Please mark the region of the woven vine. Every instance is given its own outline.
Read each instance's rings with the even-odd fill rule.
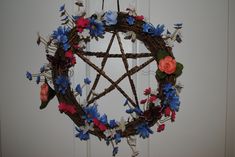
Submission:
[[[47,58],[49,62],[41,68],[39,74],[32,74],[27,72],[27,79],[32,80],[35,76],[37,83],[43,82],[40,95],[41,103],[40,109],[44,109],[55,95],[59,102],[59,110],[63,113],[70,117],[77,127],[78,134],[77,135],[81,140],[85,140],[89,139],[89,134],[93,134],[100,139],[104,139],[107,144],[111,143],[113,147],[113,155],[116,155],[118,148],[114,145],[119,143],[122,138],[126,138],[133,151],[133,156],[139,155],[134,149],[135,145],[135,140],[133,136],[138,134],[144,139],[154,132],[150,128],[156,124],[158,125],[157,132],[163,131],[167,120],[175,121],[175,113],[179,108],[179,98],[178,94],[182,85],[176,85],[176,78],[182,74],[183,65],[175,61],[175,58],[172,52],[173,42],[176,41],[181,42],[181,36],[180,32],[182,24],[175,24],[175,32],[171,34],[168,30],[164,36],[164,25],[159,25],[155,27],[151,24],[145,21],[143,16],[138,16],[134,9],[128,8],[126,12],[119,12],[109,11],[99,15],[95,14],[87,18],[84,12],[80,12],[79,16],[70,16],[63,5],[60,9],[63,27],[59,27],[51,36],[49,40],[47,40],[38,35],[37,44],[45,44]],[[112,120],[108,121],[106,114],[100,116],[97,110],[97,100],[105,96],[114,89],[118,90],[126,100],[124,106],[130,107],[126,112],[131,115],[127,121],[123,119],[119,121]],[[75,54],[85,63],[97,72],[96,77],[93,82],[86,98],[85,104],[78,101],[77,97],[82,95],[82,88],[80,84],[74,89],[70,86],[71,69],[76,63]],[[157,90],[148,88],[143,92],[147,98],[140,101],[137,92],[132,76],[153,62],[156,64],[156,80],[158,84]],[[109,58],[121,58],[126,72],[115,81],[105,73],[104,68]],[[126,53],[119,33],[126,34],[125,38],[133,41],[138,40],[143,43],[150,52],[138,53]],[[111,38],[105,52],[96,52],[86,51],[85,47],[94,37],[97,41],[104,37],[104,33],[111,33]],[[101,77],[102,77],[112,84],[99,93],[94,93]],[[129,96],[118,84],[126,78],[130,84],[130,90],[134,96]],[[140,58],[147,58],[145,62],[134,67],[128,66],[128,59],[137,59]],[[115,38],[117,39],[120,51],[116,53],[111,53],[110,50]],[[102,58],[101,66],[94,64],[89,58],[91,57]],[[90,85],[90,79],[84,79],[85,85]],[[79,0],[76,4],[80,8],[84,6]],[[90,32],[88,36],[82,34],[86,31]]]

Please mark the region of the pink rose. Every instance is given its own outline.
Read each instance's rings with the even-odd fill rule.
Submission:
[[[175,72],[176,68],[176,63],[175,59],[174,59],[170,56],[166,56],[165,58],[161,59],[159,63],[159,67],[160,71],[165,72],[167,74],[171,74]]]
[[[42,102],[44,102],[48,101],[48,94],[49,88],[47,84],[45,83],[41,85],[40,98]]]

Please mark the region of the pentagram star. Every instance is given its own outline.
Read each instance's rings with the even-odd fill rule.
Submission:
[[[90,52],[85,52],[77,51],[76,54],[86,63],[94,69],[97,73],[95,80],[93,84],[87,97],[87,103],[88,105],[92,103],[98,99],[104,96],[108,93],[115,89],[117,89],[130,103],[132,105],[135,107],[138,106],[138,101],[136,89],[134,83],[134,82],[131,77],[131,76],[139,71],[145,67],[153,61],[154,61],[154,57],[152,57],[151,56],[151,53],[147,53],[137,54],[130,53],[128,54],[124,51],[120,36],[117,32],[113,32],[111,39],[106,50],[106,52],[98,52],[94,53]],[[124,65],[125,69],[126,72],[122,75],[115,81],[113,80],[103,71],[108,58],[112,58],[110,57],[117,58],[121,58]],[[99,82],[101,76],[102,76],[108,81],[112,84],[102,92],[95,95],[96,96],[91,97],[93,92],[96,88]],[[140,57],[150,57],[151,58],[142,64],[138,66],[132,67],[134,68],[129,69],[128,61],[127,58],[137,58]],[[119,85],[119,83],[126,78],[127,76],[130,84],[130,86],[134,97],[134,101]],[[109,53],[115,37],[116,35],[121,54],[111,54]],[[86,56],[87,55],[99,57],[103,57],[103,59],[101,63],[101,68],[100,68],[89,60]]]

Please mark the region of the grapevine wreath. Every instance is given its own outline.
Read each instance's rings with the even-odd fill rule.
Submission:
[[[143,138],[148,138],[153,132],[151,128],[156,124],[158,133],[165,129],[165,122],[169,120],[174,121],[176,113],[179,109],[180,104],[179,97],[179,93],[182,87],[180,84],[176,84],[176,78],[182,74],[183,65],[177,62],[172,52],[172,48],[175,41],[181,43],[181,32],[182,24],[174,24],[175,30],[173,34],[168,31],[164,34],[165,29],[164,25],[158,25],[155,27],[150,23],[145,20],[143,16],[137,15],[134,8],[127,8],[126,12],[120,12],[119,5],[119,1],[117,1],[118,7],[118,11],[108,11],[94,14],[89,17],[86,16],[82,2],[79,0],[75,3],[79,7],[77,16],[69,15],[64,5],[60,7],[62,26],[59,26],[50,36],[48,40],[45,39],[38,34],[37,44],[44,44],[46,51],[47,60],[50,62],[42,66],[39,74],[32,74],[26,71],[26,77],[30,80],[35,79],[37,84],[42,83],[40,94],[41,104],[40,109],[44,109],[52,99],[56,96],[59,102],[59,111],[69,116],[76,125],[76,136],[81,140],[88,140],[91,134],[98,137],[101,140],[105,140],[107,145],[111,145],[113,149],[113,157],[118,153],[118,144],[125,137],[133,152],[132,156],[137,156],[139,152],[135,149],[136,141],[135,134]],[[106,114],[101,115],[98,111],[97,100],[113,90],[117,89],[125,98],[124,104],[126,111],[130,116],[127,121],[123,118],[119,121],[112,119],[108,119]],[[156,62],[156,79],[158,83],[158,89],[154,90],[150,88],[145,89],[143,94],[146,98],[139,101],[134,83],[131,76],[153,62]],[[85,78],[83,85],[79,84],[74,88],[71,87],[70,78],[73,72],[72,68],[76,63],[76,55],[98,73],[92,84],[90,78]],[[124,64],[126,73],[116,80],[111,79],[104,71],[104,67],[108,58],[121,58]],[[124,33],[126,39],[135,42],[136,39],[142,42],[150,52],[148,53],[125,53],[123,48],[121,39],[119,33]],[[112,37],[105,52],[94,52],[86,51],[86,45],[93,39],[99,40],[104,37],[104,33],[111,33]],[[134,96],[134,100],[118,85],[124,78],[128,78]],[[101,76],[112,84],[102,92],[98,93],[94,92],[99,81]],[[143,64],[130,68],[127,59],[137,59],[139,58],[149,58]],[[120,50],[120,54],[114,54],[108,53],[116,36]],[[82,102],[77,99],[83,95],[83,87],[87,86],[93,84],[90,91],[87,96],[86,101]],[[101,67],[96,65],[88,58],[92,56],[102,58]]]

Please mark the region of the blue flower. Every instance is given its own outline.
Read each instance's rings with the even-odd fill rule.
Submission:
[[[100,120],[102,124],[107,124],[108,123],[107,116],[105,113],[103,116],[101,116],[99,120]]]
[[[113,119],[114,120],[110,120],[109,126],[111,127],[109,128],[113,128],[112,129],[118,126],[115,120]]]
[[[147,124],[148,123],[143,123],[139,125],[136,127],[136,130],[140,137],[142,137],[144,139],[149,137],[149,134],[153,134],[153,132],[149,127]]]
[[[26,74],[26,78],[31,81],[32,79],[32,74],[31,73],[27,71]]]
[[[180,103],[179,99],[180,98],[176,95],[172,97],[169,102],[170,108],[175,111],[178,112],[179,110]]]
[[[90,137],[89,138],[89,133],[88,132],[84,133],[84,131],[76,127],[75,128],[78,133],[77,132],[75,136],[79,138],[81,140],[85,140],[85,141],[89,139]]]
[[[70,30],[70,28],[64,26],[64,27],[61,26],[56,29],[58,30],[53,31],[52,38],[54,39],[59,43],[63,45],[63,48],[66,52],[70,46],[68,43],[68,39],[67,35]]]
[[[67,89],[70,84],[70,82],[68,78],[68,77],[61,75],[57,77],[55,81],[56,85],[57,85],[57,89],[59,93],[65,94],[65,93]]]
[[[78,84],[75,89],[77,93],[81,96],[82,96],[82,89],[80,85],[81,84]]]
[[[93,37],[102,37],[102,36],[104,33],[105,27],[104,29],[104,24],[100,21],[99,21],[92,17],[93,18],[88,19],[90,20],[90,24],[88,28],[89,28],[90,32],[90,35]]]
[[[134,109],[130,108],[131,109],[128,109],[127,108],[126,113],[130,114],[134,112]]]
[[[40,82],[40,76],[39,74],[36,78],[36,83],[39,84]]]
[[[161,36],[161,35],[164,31],[165,29],[164,28],[165,26],[164,25],[160,25],[158,24],[154,32],[153,36]]]
[[[84,80],[84,83],[88,85],[92,82],[91,81],[87,76]]]
[[[164,25],[157,25],[156,29],[152,24],[148,23],[144,23],[142,26],[144,34],[145,33],[147,33],[153,36],[161,36],[162,32],[163,33],[165,29],[164,30]]]
[[[96,103],[95,105],[86,107],[84,108],[84,112],[87,114],[82,117],[84,118],[89,122],[87,123],[92,122],[93,118],[99,118],[100,117],[100,113],[99,115],[98,111]]]
[[[142,115],[143,112],[142,111],[139,107],[135,107],[134,110],[134,112],[138,115]]]
[[[169,106],[172,110],[178,112],[179,110],[180,103],[179,99],[179,95],[178,97],[177,92],[175,88],[174,88],[172,83],[167,83],[163,85],[163,93],[165,97],[165,101],[164,99],[163,104],[165,106]]]
[[[124,106],[128,105],[128,100],[126,99],[124,103]]]
[[[117,144],[121,142],[121,135],[118,133],[117,132],[114,136],[115,142]]]
[[[168,92],[168,91],[173,89],[173,85],[171,83],[167,83],[163,85],[163,90],[164,92]]]
[[[152,24],[148,23],[144,23],[142,26],[143,30],[144,33],[153,34],[155,30],[154,26]]]
[[[59,12],[60,11],[61,12],[65,10],[65,4],[63,4],[60,8]]]
[[[43,73],[45,70],[45,66],[43,65],[40,69],[40,73]]]
[[[108,26],[117,24],[117,17],[118,15],[116,11],[110,11],[110,10],[106,12],[104,16],[105,24]]]
[[[113,149],[113,153],[112,153],[114,157],[118,152],[118,147],[114,147]]]
[[[134,25],[135,21],[135,20],[132,16],[128,16],[127,19],[126,19],[128,24],[130,25]]]

